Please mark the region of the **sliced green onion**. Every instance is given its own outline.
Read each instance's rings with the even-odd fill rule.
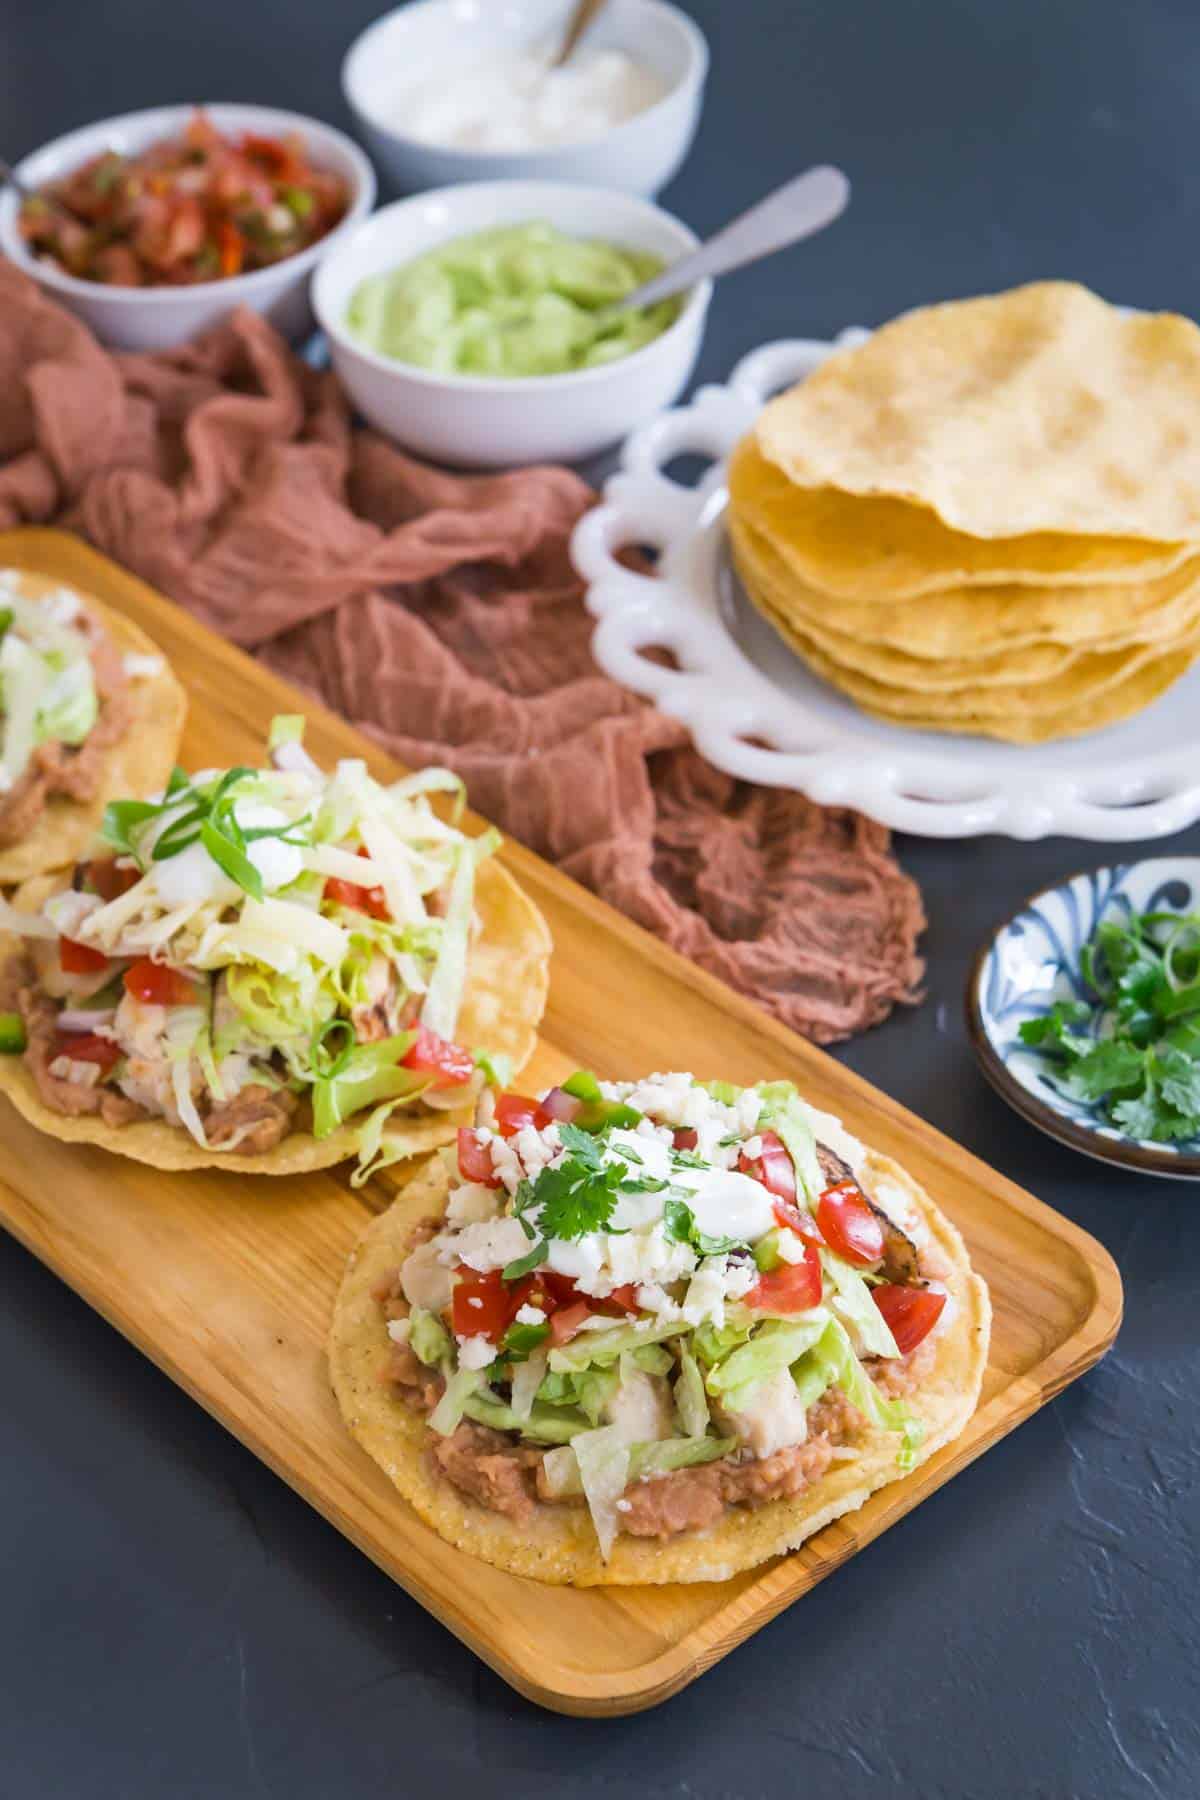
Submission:
[[[534,1269],[544,1260],[547,1253],[547,1245],[545,1239],[539,1239],[527,1254],[505,1265],[501,1272],[502,1279],[507,1282],[519,1280]]]
[[[200,839],[208,853],[226,875],[254,899],[262,901],[265,893],[261,876],[257,868],[237,845],[217,829],[209,819],[202,827]]]
[[[313,1070],[320,1078],[328,1080],[335,1078],[345,1067],[356,1046],[356,1036],[351,1022],[338,1016],[328,1020],[314,1033],[310,1051],[310,1059]],[[343,1041],[340,1049],[330,1047],[330,1040],[340,1036]]]

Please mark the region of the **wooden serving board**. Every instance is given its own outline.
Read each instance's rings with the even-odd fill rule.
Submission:
[[[992,1293],[995,1325],[980,1407],[962,1437],[906,1479],[889,1486],[790,1556],[722,1584],[612,1590],[547,1588],[468,1559],[424,1527],[342,1427],[328,1384],[323,1342],[335,1292],[353,1240],[391,1191],[381,1182],[355,1193],[343,1171],[261,1180],[209,1171],[172,1175],[39,1135],[0,1101],[0,1130],[6,1155],[0,1221],[515,1688],[547,1708],[609,1716],[645,1709],[672,1695],[800,1596],[1094,1363],[1116,1335],[1122,1308],[1121,1282],[1111,1258],[1095,1240],[520,847],[507,843],[502,858],[546,913],[556,944],[549,1003],[539,1049],[522,1085],[548,1084],[581,1064],[609,1077],[682,1067],[744,1083],[787,1076],[869,1142],[904,1163],[958,1224]],[[311,724],[306,742],[321,761],[360,754],[386,779],[396,767],[336,717],[318,708],[78,540],[50,530],[0,533],[0,563],[42,571],[94,594],[137,621],[161,646],[190,693],[190,714],[181,758],[188,767],[259,761],[266,724],[275,712],[305,710]]]

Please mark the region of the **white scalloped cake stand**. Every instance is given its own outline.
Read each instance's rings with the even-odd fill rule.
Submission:
[[[731,567],[724,528],[726,457],[771,394],[809,374],[834,348],[859,341],[867,334],[852,329],[832,344],[799,339],[766,346],[739,362],[727,386],[702,387],[688,406],[668,411],[633,433],[622,452],[622,469],[606,483],[602,503],[579,523],[571,546],[576,566],[588,585],[588,606],[598,621],[592,647],[600,668],[687,726],[699,751],[718,768],[746,780],[798,789],[820,803],[849,805],[893,828],[936,838],[996,832],[1027,840],[1057,833],[1098,841],[1156,838],[1178,831],[1200,817],[1200,666],[1134,720],[1082,738],[1040,747],[1011,746],[971,737],[908,731],[874,720],[809,671],[748,602]],[[686,454],[711,459],[713,465],[693,488],[664,473],[672,459]],[[618,551],[636,544],[660,552],[653,575],[631,572],[616,559]],[[679,667],[668,668],[644,654],[655,647],[670,649]]]

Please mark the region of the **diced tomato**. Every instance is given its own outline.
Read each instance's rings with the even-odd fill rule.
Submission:
[[[745,1297],[745,1304],[752,1309],[788,1314],[807,1310],[819,1304],[822,1296],[822,1272],[818,1251],[814,1245],[805,1243],[803,1261],[794,1264],[782,1263],[775,1269],[761,1275],[756,1285]]]
[[[193,981],[180,971],[146,957],[137,961],[126,970],[123,980],[126,991],[140,1002],[165,1006],[191,1004],[197,1002],[197,990]]]
[[[369,887],[331,876],[324,884],[323,898],[364,913],[381,921],[390,921],[391,915],[383,888],[379,886]],[[364,846],[357,852],[361,856],[368,855]]]
[[[925,1288],[916,1288],[886,1283],[874,1287],[871,1294],[891,1331],[901,1355],[906,1355],[921,1343],[936,1323],[944,1308],[946,1294]]]
[[[698,1144],[698,1134],[694,1128],[676,1128],[673,1133],[673,1147],[678,1151],[695,1151]]]
[[[217,247],[221,276],[237,275],[243,267],[246,249],[246,240],[242,233],[231,220],[223,219],[217,227]]]
[[[66,937],[59,937],[59,960],[63,972],[73,974],[84,974],[103,971],[107,966],[109,960],[105,952]]]
[[[580,1300],[572,1305],[555,1311],[550,1318],[550,1340],[556,1347],[566,1343],[575,1336],[591,1313],[591,1308],[586,1300]]]
[[[738,1169],[763,1183],[772,1194],[782,1200],[795,1202],[797,1192],[795,1170],[792,1160],[782,1141],[775,1132],[768,1130],[760,1134],[761,1156],[750,1160],[743,1151],[739,1156]]]
[[[869,1206],[855,1183],[847,1181],[836,1184],[821,1195],[817,1205],[817,1220],[824,1237],[832,1250],[854,1265],[866,1266],[881,1260],[884,1248],[883,1224]]]
[[[274,175],[282,177],[290,171],[292,164],[292,156],[288,145],[281,140],[246,132],[242,138],[241,147],[244,154],[260,163]]]
[[[435,1085],[457,1085],[471,1081],[475,1073],[474,1059],[469,1051],[431,1031],[423,1025],[418,1028],[416,1040],[402,1060],[403,1066],[422,1073],[429,1073],[435,1077]]]
[[[493,1343],[499,1342],[522,1302],[518,1297],[519,1285],[510,1286],[504,1283],[499,1269],[481,1273],[463,1267],[459,1272],[452,1294],[452,1321],[455,1334],[459,1336],[483,1336]]]
[[[813,1216],[807,1209],[801,1209],[796,1203],[773,1197],[772,1206],[775,1218],[780,1226],[793,1231],[807,1242],[819,1246],[824,1242]]]
[[[573,1278],[549,1269],[539,1271],[536,1277],[537,1282],[546,1291],[548,1311],[560,1307],[570,1307],[580,1298]]]
[[[115,857],[90,860],[84,867],[84,879],[87,886],[107,903],[119,897],[135,885],[141,877],[137,867],[120,867]]]
[[[537,1131],[543,1130],[551,1121],[551,1115],[533,1098],[513,1093],[505,1093],[498,1096],[495,1103],[495,1126],[504,1138],[511,1138],[524,1128],[531,1125]]]
[[[577,1334],[585,1320],[595,1314],[620,1318],[637,1311],[636,1284],[622,1284],[603,1300],[579,1294],[573,1279],[551,1270],[536,1271],[511,1284],[504,1283],[498,1270],[483,1275],[464,1268],[451,1296],[454,1333],[461,1336],[485,1335],[491,1342],[499,1342],[523,1305],[539,1307],[548,1317],[553,1345],[563,1345]]]
[[[637,1313],[639,1309],[637,1297],[638,1283],[627,1283],[614,1287],[609,1296],[602,1299],[593,1298],[590,1302],[592,1310],[611,1316],[623,1317],[630,1313]]]
[[[457,1135],[457,1155],[459,1172],[464,1181],[480,1183],[490,1188],[500,1188],[501,1178],[496,1174],[488,1145],[480,1143],[473,1128],[459,1127]]]
[[[550,1319],[553,1334],[555,1320],[565,1313],[586,1317],[591,1309],[587,1301],[576,1300],[573,1282],[550,1271],[541,1271],[530,1274],[513,1283],[505,1283],[499,1270],[481,1274],[465,1268],[460,1271],[452,1296],[452,1317],[455,1334],[462,1336],[485,1335],[491,1342],[499,1342],[521,1308],[528,1305],[540,1308]],[[558,1296],[561,1292],[570,1303],[564,1308],[560,1306]],[[568,1319],[568,1335],[578,1329],[578,1320],[571,1326]]]
[[[95,1063],[106,1073],[122,1058],[123,1052],[115,1042],[92,1033],[58,1033],[55,1038],[55,1056],[64,1056],[71,1060]]]
[[[390,915],[382,888],[370,888],[331,876],[324,884],[323,898],[384,921],[390,920]]]

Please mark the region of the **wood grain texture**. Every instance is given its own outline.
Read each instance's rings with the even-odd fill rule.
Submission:
[[[957,1223],[992,1294],[995,1321],[980,1409],[955,1444],[784,1559],[720,1585],[642,1589],[551,1590],[467,1559],[424,1528],[342,1427],[329,1387],[322,1345],[345,1258],[368,1213],[388,1203],[387,1178],[355,1194],[338,1170],[270,1182],[207,1170],[178,1177],[40,1136],[5,1106],[0,1121],[5,1160],[0,1221],[516,1689],[554,1710],[601,1716],[633,1712],[665,1700],[814,1585],[1095,1362],[1116,1335],[1123,1300],[1116,1265],[1094,1239],[518,846],[507,843],[502,858],[546,913],[555,942],[550,999],[539,1046],[523,1085],[551,1082],[582,1063],[609,1077],[681,1067],[742,1082],[788,1076],[859,1135],[906,1166]],[[271,713],[304,710],[310,722],[306,742],[320,760],[360,754],[385,778],[395,766],[345,724],[257,666],[78,540],[48,530],[0,533],[0,563],[42,570],[95,594],[145,627],[171,659],[191,698],[182,757],[191,766],[258,760]]]

